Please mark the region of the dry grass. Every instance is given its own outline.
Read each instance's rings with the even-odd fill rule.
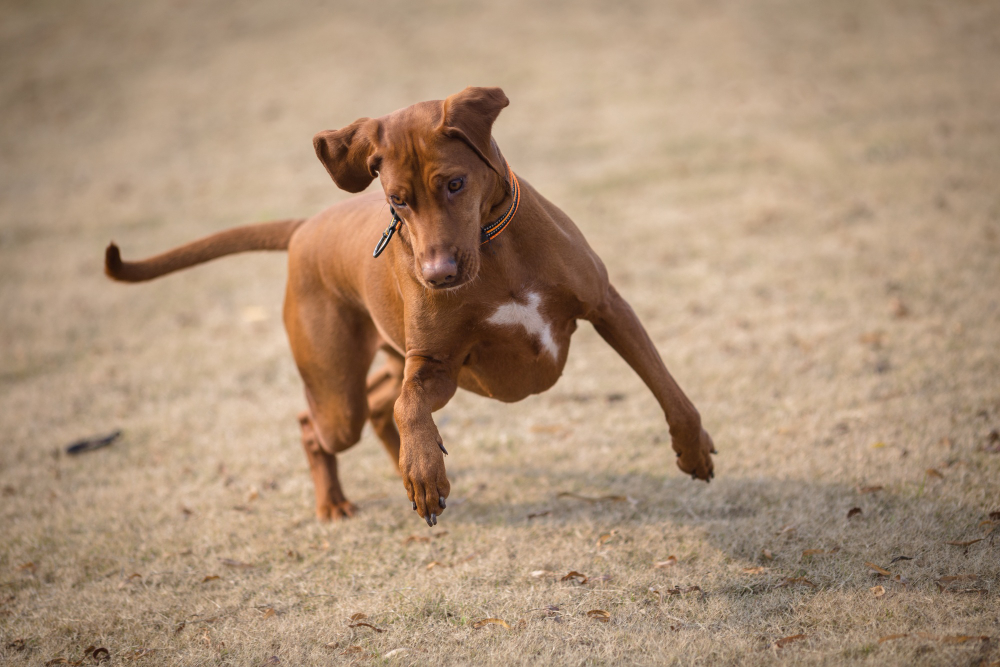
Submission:
[[[1000,454],[988,435],[1000,427],[1000,15],[992,2],[767,2],[573,3],[369,3],[354,8],[302,3],[5,2],[0,10],[0,428],[0,662],[36,665],[60,656],[79,661],[88,645],[107,647],[116,664],[485,664],[965,664],[1000,661],[1000,531],[967,547],[946,544],[983,537],[1000,502]],[[345,488],[363,514],[343,524],[317,525],[294,416],[304,403],[278,318],[285,271],[281,255],[240,256],[136,288],[110,284],[101,275],[102,248],[111,236],[135,257],[232,224],[312,212],[339,196],[310,150],[313,132],[458,90],[468,84],[501,84],[512,100],[495,133],[515,169],[575,217],[650,330],[669,365],[698,405],[721,451],[713,484],[696,484],[676,471],[656,404],[639,381],[587,326],[580,330],[563,381],[547,394],[510,406],[460,394],[440,415],[454,493],[438,529],[422,528],[372,434],[341,459]],[[66,442],[115,428],[125,436],[110,447],[77,458],[55,455]],[[586,573],[586,584],[531,572]],[[590,502],[559,493],[632,498]],[[886,568],[906,582],[878,576],[866,563]],[[606,624],[585,615],[596,608],[610,613]],[[510,624],[473,628],[489,616]]]

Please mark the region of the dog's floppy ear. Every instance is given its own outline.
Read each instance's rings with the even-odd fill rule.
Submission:
[[[491,168],[506,179],[506,171],[498,151],[491,141],[491,133],[492,127],[501,110],[510,104],[508,99],[500,87],[467,87],[462,91],[448,97],[443,103],[442,117],[440,129],[445,135],[465,141]]]
[[[313,143],[317,155],[338,187],[352,193],[360,192],[368,187],[377,174],[379,161],[376,152],[379,140],[380,128],[378,121],[368,118],[362,118],[339,130],[320,132],[314,136]]]

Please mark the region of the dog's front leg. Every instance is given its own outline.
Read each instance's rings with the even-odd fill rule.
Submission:
[[[693,477],[707,481],[714,476],[712,454],[715,450],[711,437],[702,427],[698,411],[669,373],[660,356],[634,311],[612,286],[608,285],[606,297],[596,311],[588,316],[598,332],[635,371],[650,389],[663,409],[668,425],[679,468]]]
[[[431,414],[445,405],[457,389],[457,373],[450,365],[426,355],[411,352],[406,355],[402,388],[394,407],[394,415],[400,434],[399,470],[413,508],[431,525],[436,524],[437,517],[444,511],[450,490],[444,463],[444,449],[442,440]]]

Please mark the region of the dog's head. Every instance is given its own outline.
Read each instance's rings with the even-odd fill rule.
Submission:
[[[444,100],[422,102],[376,119],[362,118],[340,130],[319,132],[314,138],[315,151],[337,186],[349,192],[362,192],[378,175],[388,202],[404,221],[415,262],[417,280],[430,289],[446,289],[460,286],[475,278],[480,268],[480,230],[509,191],[505,162],[490,135],[494,121],[509,101],[501,89],[470,87]]]

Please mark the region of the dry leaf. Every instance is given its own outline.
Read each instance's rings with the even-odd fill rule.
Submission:
[[[598,547],[602,546],[618,533],[617,529],[610,532],[602,534],[598,539],[596,543]]]
[[[360,620],[364,620],[368,618],[367,614],[362,613],[358,612],[360,613],[355,613],[350,616],[350,620],[355,622]]]
[[[208,575],[203,578],[201,583],[205,583],[206,582],[220,579],[220,576],[216,575]]]
[[[360,622],[349,624],[348,627],[353,628],[363,627],[367,627],[373,630],[378,633],[382,633],[386,631],[377,627],[367,622],[361,621]]]
[[[529,513],[526,518],[529,520],[542,517],[547,516],[551,514],[551,510],[546,510],[534,513]]]
[[[884,596],[886,592],[885,588],[880,585],[870,588],[870,590],[876,598],[880,598]]]
[[[863,512],[862,508],[858,507],[853,507],[848,511],[847,515],[847,519],[850,519],[858,515],[861,515]]]
[[[594,609],[586,612],[586,615],[590,618],[599,622],[607,623],[610,619],[610,613],[604,610],[598,609]]]
[[[788,534],[794,533],[797,529],[797,526],[794,524],[787,524],[778,531],[777,535]]]
[[[553,572],[548,570],[535,570],[530,573],[530,577],[531,576],[535,578],[539,578],[547,576],[558,576],[557,572]]]
[[[781,649],[788,644],[801,639],[803,639],[807,636],[803,634],[799,634],[795,635],[782,638],[774,642],[772,646],[777,649]]]
[[[994,520],[1000,520],[1000,511],[994,511],[989,514],[989,519]]]
[[[859,486],[855,488],[859,494],[868,494],[875,493],[882,490],[884,487],[880,485],[874,486]]]
[[[803,558],[812,556],[817,555],[825,554],[827,552],[823,549],[807,549],[802,552],[802,556]]]
[[[276,610],[271,607],[267,607],[263,612],[263,619],[267,619],[277,614]]]
[[[653,565],[655,569],[665,569],[674,566],[678,561],[675,555],[670,555],[666,560],[657,562]]]
[[[33,562],[27,562],[18,566],[17,569],[21,571],[25,571],[31,573],[35,573],[37,570],[37,565]]]
[[[891,572],[879,566],[869,562],[865,562],[865,565],[874,571],[881,575],[886,576],[891,576]]]
[[[936,469],[932,468],[928,468],[925,473],[927,477],[937,478],[940,479],[944,479],[944,475]]]
[[[762,574],[766,572],[766,568],[762,566],[756,567],[748,567],[742,568],[742,572],[746,574]]]
[[[224,566],[240,569],[250,569],[254,567],[254,566],[248,563],[243,562],[232,559],[226,558],[220,558],[219,560],[221,564],[226,565]]]
[[[900,561],[906,561],[913,560],[913,558],[912,557],[904,556],[896,556],[890,561],[890,565]]]
[[[881,644],[887,641],[908,637],[910,635],[906,633],[899,634],[894,634],[883,636],[878,639],[878,643]]]
[[[501,619],[497,618],[488,618],[477,621],[472,624],[473,629],[479,629],[488,625],[501,625],[506,628],[510,630],[510,625],[505,621]]]
[[[560,579],[560,581],[577,580],[579,584],[583,585],[587,583],[589,579],[585,574],[575,571],[571,571]]]
[[[401,647],[396,649],[391,650],[385,653],[382,657],[388,659],[405,653],[410,651],[410,649],[406,647]]]
[[[949,545],[964,547],[967,547],[980,541],[983,541],[984,537],[966,541],[946,541],[945,543]]]
[[[406,545],[416,542],[421,543],[426,543],[430,542],[430,538],[426,536],[411,535],[403,540],[403,544]]]
[[[772,552],[770,550],[766,549],[762,549],[761,553],[762,557],[763,557],[768,560],[774,560],[774,556]]]
[[[812,588],[817,588],[816,584],[804,577],[797,577],[795,578],[786,578],[782,583],[778,585],[778,588],[782,588],[798,584],[802,584],[810,586]]]
[[[434,569],[436,567],[442,567],[444,566],[441,562],[437,561],[430,561],[432,562],[428,563],[425,569],[428,570]]]
[[[614,577],[611,575],[606,573],[590,579],[591,582],[604,582],[611,581]]]

